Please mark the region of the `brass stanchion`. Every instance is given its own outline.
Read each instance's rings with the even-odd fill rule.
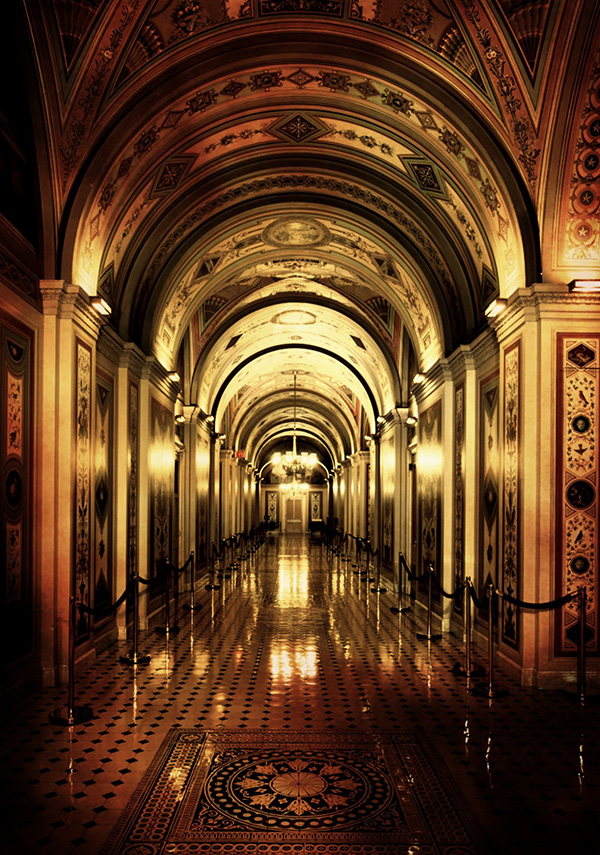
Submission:
[[[472,587],[472,581],[470,577],[465,578],[464,593],[464,622],[465,644],[465,663],[462,669],[459,663],[455,663],[451,672],[456,676],[479,677],[484,676],[484,670],[480,667],[472,669],[472,624],[470,587]]]
[[[579,596],[579,628],[578,651],[577,690],[580,705],[583,707],[585,703],[586,685],[586,635],[585,631],[586,627],[587,593],[587,589],[585,585],[581,585],[578,590]]]
[[[402,614],[410,611],[410,605],[404,605],[403,572],[408,576],[403,555],[403,553],[399,551],[398,576],[397,606],[390,607],[391,611],[396,614]]]
[[[132,653],[128,656],[123,654],[119,660],[125,664],[136,666],[149,663],[151,658],[149,655],[140,656],[138,652],[139,636],[139,576],[136,575],[132,577],[131,583],[133,590],[132,620],[133,624],[132,631]]]
[[[170,566],[166,561],[163,566],[163,571],[165,575],[164,587],[165,601],[165,622],[164,626],[156,626],[155,631],[160,634],[168,635],[179,632],[179,626],[175,623],[171,626],[170,617]],[[177,589],[176,592],[175,599],[177,606],[178,596]],[[176,579],[177,586],[178,588],[178,579]],[[176,613],[174,619],[176,622]]]
[[[416,633],[416,637],[420,640],[437,641],[441,639],[443,635],[432,633],[432,585],[433,567],[430,561],[428,564],[428,596],[427,619],[427,629],[426,633]]]
[[[494,661],[494,645],[493,636],[494,628],[493,623],[494,613],[494,602],[496,594],[494,585],[491,581],[487,587],[487,592],[489,603],[488,610],[488,680],[487,687],[484,683],[474,687],[473,694],[480,697],[487,696],[489,700],[497,699],[508,696],[508,690],[499,690],[495,688]]]
[[[370,590],[375,593],[386,593],[387,588],[381,585],[381,554],[378,549],[376,568],[376,577],[369,580],[371,582],[375,581],[376,583],[375,587]]]
[[[69,603],[69,623],[68,646],[68,694],[66,711],[58,709],[48,716],[51,724],[70,727],[90,721],[93,717],[93,712],[90,706],[75,706],[75,646],[76,624],[77,607],[75,595],[71,593]]]
[[[188,559],[190,570],[190,600],[189,604],[183,604],[182,609],[189,611],[193,614],[196,608],[195,599],[195,575],[196,577],[195,568],[195,552],[192,550]]]

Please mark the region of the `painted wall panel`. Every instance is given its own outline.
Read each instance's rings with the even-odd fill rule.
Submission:
[[[557,419],[557,479],[556,520],[557,541],[556,596],[573,593],[582,585],[587,590],[586,634],[586,650],[591,654],[599,651],[598,631],[599,616],[597,540],[600,523],[598,495],[598,442],[600,438],[598,424],[600,348],[600,334],[588,335],[560,334],[558,338]],[[576,654],[579,631],[578,603],[574,601],[556,612],[556,628],[555,651],[557,655]]]

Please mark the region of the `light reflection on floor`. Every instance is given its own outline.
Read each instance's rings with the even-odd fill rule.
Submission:
[[[218,590],[199,590],[197,615],[180,619],[180,632],[167,640],[151,632],[142,635],[141,648],[153,656],[149,667],[132,669],[119,664],[120,648],[107,648],[77,685],[78,702],[92,705],[96,716],[88,725],[67,731],[48,725],[48,712],[65,702],[64,690],[47,690],[4,709],[0,745],[3,804],[9,823],[0,851],[96,854],[168,730],[172,726],[293,730],[421,731],[434,743],[470,806],[488,830],[492,852],[567,851],[575,842],[581,847],[599,831],[597,810],[599,787],[597,707],[590,704],[581,716],[573,700],[559,693],[520,688],[499,674],[499,682],[510,689],[510,696],[492,704],[467,692],[465,679],[452,676],[452,665],[463,658],[462,642],[447,635],[438,644],[419,643],[414,634],[424,628],[422,612],[393,615],[394,593],[379,594],[352,572],[351,562],[329,561],[325,550],[300,536],[273,538]]]

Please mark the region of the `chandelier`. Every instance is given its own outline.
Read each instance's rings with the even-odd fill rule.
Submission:
[[[297,453],[296,430],[296,406],[297,384],[296,372],[294,372],[293,417],[292,449],[282,454],[278,452],[274,454],[272,460],[273,466],[282,470],[288,481],[282,485],[282,489],[291,489],[295,486],[302,490],[306,490],[308,486],[305,482],[306,475],[312,470],[317,462],[317,454],[305,452]]]

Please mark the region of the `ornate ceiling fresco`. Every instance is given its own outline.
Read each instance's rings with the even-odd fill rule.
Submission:
[[[567,281],[597,266],[600,246],[598,212],[600,64],[597,60],[598,3],[554,0],[204,0],[23,0],[35,59],[52,190],[45,202],[45,229],[56,236],[57,275],[107,299],[116,329],[169,369],[183,367],[183,400],[215,416],[217,429],[227,429],[232,447],[263,447],[290,428],[290,376],[300,371],[304,429],[318,424],[332,462],[362,445],[364,427],[374,431],[377,416],[408,403],[409,383],[401,368],[408,360],[423,372],[484,329],[486,304],[536,281]]]

